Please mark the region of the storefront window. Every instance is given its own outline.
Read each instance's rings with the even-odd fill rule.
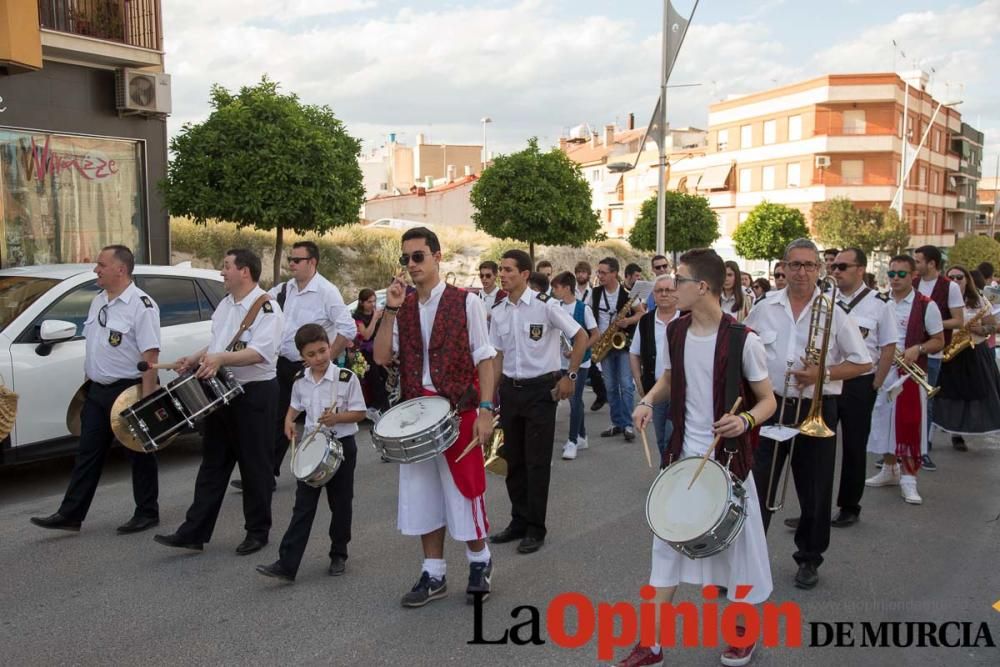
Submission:
[[[94,262],[102,246],[122,243],[134,250],[137,261],[147,262],[142,189],[142,149],[141,142],[0,129],[0,228],[4,242],[1,259],[3,267],[56,263]]]

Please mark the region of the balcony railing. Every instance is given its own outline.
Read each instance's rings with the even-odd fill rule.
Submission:
[[[100,39],[158,51],[162,49],[162,26],[160,0],[38,0],[40,24],[42,28]]]

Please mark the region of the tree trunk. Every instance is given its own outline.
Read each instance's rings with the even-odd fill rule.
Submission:
[[[279,225],[276,228],[276,234],[273,264],[273,281],[272,286],[278,284],[280,277],[280,271],[283,246],[283,227]]]
[[[532,267],[531,271],[534,271],[535,262],[534,257],[534,241],[529,241],[529,256],[531,261]]]

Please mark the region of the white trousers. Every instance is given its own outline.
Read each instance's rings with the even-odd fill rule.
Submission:
[[[464,542],[486,538],[488,528],[484,495],[471,499],[464,496],[456,486],[447,462],[442,453],[431,459],[418,463],[400,464],[397,527],[404,535],[425,535],[445,526],[453,539]]]

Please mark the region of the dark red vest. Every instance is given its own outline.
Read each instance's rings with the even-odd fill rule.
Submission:
[[[939,275],[928,299],[936,303],[941,313],[942,320],[946,320],[951,318],[951,313],[948,301],[951,280],[942,275]],[[952,330],[944,329],[945,345],[949,344],[951,340]],[[914,279],[913,284],[914,289],[919,290],[920,280],[919,276]],[[921,316],[920,322],[923,326],[923,319]],[[924,341],[918,341],[914,344],[919,344]]]
[[[923,344],[930,338],[930,334],[926,331],[925,322],[925,316],[927,305],[933,300],[914,289],[914,299],[908,321],[904,341],[904,350],[899,351],[901,353],[911,346]],[[918,357],[918,365],[926,371],[927,361],[927,354]]]
[[[477,375],[468,340],[468,330],[465,306],[467,291],[447,284],[439,302],[429,342],[429,363],[431,379],[439,394],[447,398],[456,409],[463,410],[478,402],[478,386]],[[398,313],[400,377],[402,400],[408,400],[423,395],[423,346],[417,292],[412,292],[406,296]]]

